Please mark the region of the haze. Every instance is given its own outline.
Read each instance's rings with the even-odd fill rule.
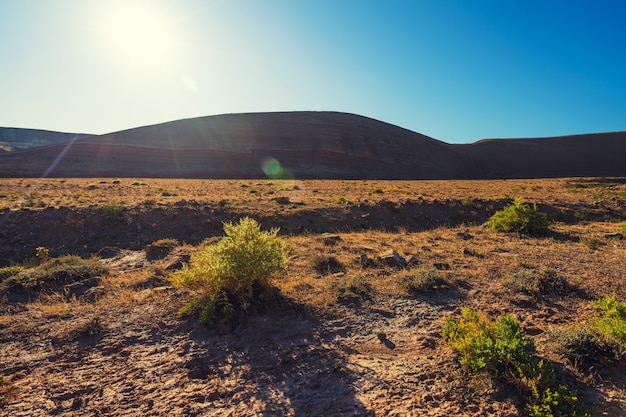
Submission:
[[[334,110],[360,114],[387,122],[451,143],[465,143],[489,137],[536,137],[626,130],[626,50],[623,46],[626,30],[622,22],[626,5],[618,1],[400,1],[330,0],[300,1],[278,0],[181,1],[117,0],[0,0],[0,49],[2,68],[0,79],[0,126],[31,128],[98,134],[184,118],[225,113],[314,110]]]

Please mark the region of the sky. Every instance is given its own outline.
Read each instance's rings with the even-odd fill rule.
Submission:
[[[597,0],[189,0],[0,0],[0,126],[99,134],[179,119],[229,113],[314,110],[355,113],[397,125],[449,143],[469,143],[486,138],[539,137],[626,130],[626,1]]]

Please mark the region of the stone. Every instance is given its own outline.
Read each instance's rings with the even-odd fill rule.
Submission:
[[[95,301],[104,295],[105,291],[105,290],[104,286],[94,286],[85,291],[81,296],[80,299],[89,302],[93,302]]]
[[[393,249],[384,252],[378,255],[378,257],[381,263],[390,266],[395,266],[404,267],[407,265],[407,261],[399,255],[397,251]]]
[[[65,285],[63,288],[64,293],[67,298],[70,299],[74,297],[78,298],[82,296],[90,289],[98,285],[101,278],[99,277],[93,277]]]

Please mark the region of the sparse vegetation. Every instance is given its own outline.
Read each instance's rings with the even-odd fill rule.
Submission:
[[[531,206],[525,203],[523,199],[516,199],[512,204],[497,212],[484,224],[487,228],[498,231],[511,232],[518,232],[528,234],[541,234],[549,231],[549,224],[546,214],[539,211],[536,205]]]
[[[13,384],[8,380],[0,375],[0,408],[6,405],[10,402],[17,398],[17,390]]]
[[[117,220],[121,215],[124,209],[125,208],[123,204],[119,203],[112,203],[106,205],[102,207],[102,213],[104,216],[109,218],[113,220]]]
[[[420,293],[431,292],[438,289],[447,288],[449,284],[447,280],[443,278],[441,274],[437,269],[430,267],[420,267],[412,269],[403,270],[396,274],[396,277],[400,285],[408,291],[414,293]]]
[[[507,276],[503,281],[503,286],[511,291],[526,294],[536,299],[562,294],[566,292],[569,286],[566,279],[560,275],[556,270],[548,268],[541,268],[539,269],[523,269]]]
[[[198,290],[201,294],[186,304],[181,311],[182,315],[199,314],[200,321],[206,324],[212,324],[216,318],[224,319],[229,322],[235,319],[235,313],[245,312],[250,304],[268,295],[269,279],[273,273],[285,270],[288,261],[286,243],[277,236],[279,230],[261,231],[260,225],[254,220],[248,217],[241,219],[238,224],[224,223],[225,236],[219,242],[205,247],[192,255],[189,266],[182,269],[174,278],[174,283]]]
[[[535,356],[536,348],[532,339],[526,335],[519,323],[510,314],[503,314],[493,323],[481,311],[462,308],[460,319],[447,318],[442,329],[442,335],[450,345],[460,356],[459,362],[473,371],[484,370],[502,381],[519,386],[527,399],[526,409],[531,417],[558,416],[590,416],[576,394],[571,392],[567,385],[558,380],[553,367]]]
[[[152,242],[153,247],[154,246],[159,247],[164,247],[179,246],[179,243],[180,244],[178,240],[174,238],[163,238]]]
[[[626,355],[626,302],[618,302],[614,294],[593,301],[592,304],[603,313],[600,317],[589,318],[584,321],[552,330],[550,334],[553,351],[568,358],[576,364],[590,366],[595,362],[609,362],[618,361]]]
[[[61,285],[66,284],[84,279],[106,274],[108,270],[105,266],[93,259],[85,259],[75,256],[66,256],[59,258],[54,258],[36,267],[24,269],[18,273],[7,278],[0,283],[0,291],[5,290],[19,289],[34,292],[45,290],[57,290]]]
[[[343,271],[345,271],[345,267],[335,256],[331,255],[316,255],[312,260],[312,264],[315,271],[322,275],[325,275]]]
[[[343,277],[338,278],[337,280],[331,281],[330,287],[331,291],[336,299],[341,301],[360,300],[370,297],[373,291],[372,285],[368,281],[366,277],[362,274],[357,274],[347,278]]]
[[[581,244],[587,247],[591,250],[595,250],[599,248],[600,246],[600,241],[597,239],[591,237],[585,236],[581,236],[579,240]]]

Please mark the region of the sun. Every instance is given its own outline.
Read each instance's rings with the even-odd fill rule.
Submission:
[[[175,26],[172,18],[165,10],[160,8],[155,3],[144,1],[145,2],[127,1],[112,5],[103,16],[103,34],[108,48],[126,65],[141,69],[164,65],[173,60],[175,52],[176,36]]]

